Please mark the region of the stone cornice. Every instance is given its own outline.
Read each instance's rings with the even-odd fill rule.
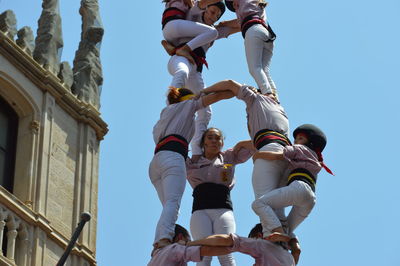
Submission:
[[[64,249],[68,246],[69,238],[68,238],[53,228],[48,220],[42,215],[33,211],[27,206],[19,200],[12,194],[0,186],[0,203],[10,211],[26,223],[34,227],[38,227],[46,233],[47,237],[53,241],[58,245]],[[77,242],[71,253],[72,254],[82,257],[92,265],[96,265],[95,254],[90,250],[86,247]]]
[[[101,119],[99,111],[93,106],[78,99],[70,90],[63,86],[63,85],[58,77],[49,71],[45,69],[39,64],[29,55],[22,50],[15,42],[7,37],[4,33],[0,31],[0,53],[5,57],[19,70],[40,89],[45,92],[49,92],[55,99],[58,105],[75,119],[79,122],[88,124],[96,131],[97,139],[102,140],[108,131],[108,125]]]

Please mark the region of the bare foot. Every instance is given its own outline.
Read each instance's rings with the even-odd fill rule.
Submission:
[[[280,241],[284,242],[288,242],[290,241],[290,237],[288,235],[277,232],[274,232],[272,233],[264,239],[274,242],[280,242]]]
[[[184,45],[184,46],[176,50],[176,55],[182,56],[188,59],[188,60],[191,64],[195,64],[195,60],[193,58],[190,53],[191,51],[190,47],[186,45]]]
[[[168,42],[166,40],[162,40],[161,43],[164,48],[169,55],[172,56],[175,54],[176,48]]]

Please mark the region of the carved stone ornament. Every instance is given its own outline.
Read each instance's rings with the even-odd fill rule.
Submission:
[[[62,35],[61,23],[61,19],[59,9],[59,4],[58,0],[43,0],[42,8],[43,8],[38,24],[37,36],[35,42],[35,47],[33,55],[34,59],[46,69],[57,75],[59,72],[59,68],[63,44]]]
[[[14,36],[15,36],[17,32],[16,23],[17,25],[16,17],[13,11],[11,10],[7,10],[1,14],[0,15],[0,30],[6,34],[10,39],[14,40]]]
[[[60,71],[58,75],[58,76],[64,85],[70,90],[73,83],[73,72],[68,62],[65,61],[60,64]]]
[[[76,51],[73,68],[74,78],[74,83],[72,89],[73,93],[77,95],[79,99],[89,103],[98,108],[100,107],[100,101],[101,87],[103,83],[102,67],[100,60],[100,48],[102,39],[104,32],[99,12],[98,0],[82,0],[81,2],[80,13],[82,17],[82,28],[81,39],[78,50]]]
[[[17,45],[18,45],[27,53],[32,56],[34,49],[35,45],[34,43],[34,39],[33,32],[31,28],[27,26],[25,26],[18,31],[17,35],[18,37],[16,41]]]

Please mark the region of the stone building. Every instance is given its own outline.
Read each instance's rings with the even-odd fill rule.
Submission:
[[[99,14],[97,0],[82,0],[79,12],[82,17],[82,27],[81,40],[71,67],[67,62],[60,62],[63,41],[58,0],[43,0],[36,38],[29,27],[16,28],[16,19],[12,10],[0,11],[0,246],[0,265],[41,266],[55,265],[63,253],[79,221],[81,212],[90,212],[93,218],[87,223],[70,255],[66,265],[96,265],[96,245],[99,144],[107,132],[107,124],[101,119],[99,111],[102,74],[99,49],[104,31]]]

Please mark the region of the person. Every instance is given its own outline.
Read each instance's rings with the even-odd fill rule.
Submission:
[[[267,231],[272,233],[268,235],[264,232],[264,237],[272,241],[288,241],[296,228],[309,214],[313,208],[316,200],[315,189],[317,179],[317,175],[323,166],[326,167],[323,162],[322,152],[326,146],[327,140],[325,135],[322,130],[315,126],[310,124],[304,124],[295,129],[293,136],[295,139],[293,146],[286,146],[281,152],[261,151],[258,152],[252,157],[256,159],[273,160],[285,160],[289,162],[288,171],[289,175],[287,181],[287,186],[273,190],[254,201],[253,205],[253,209],[261,219],[263,228],[267,228]],[[289,235],[287,235],[281,223],[272,209],[288,207],[286,206],[292,206],[291,210],[288,216],[287,221],[288,231]]]
[[[206,54],[209,48],[212,46],[213,42],[208,43],[193,50],[193,54],[196,64],[192,65],[187,58],[175,54],[176,47],[164,40],[161,42],[165,49],[171,57],[168,63],[168,71],[173,76],[171,86],[180,88],[183,87],[187,88],[199,94],[205,86],[202,75],[204,63],[208,66],[206,60]],[[186,19],[198,23],[202,23],[213,27],[213,26],[225,12],[225,6],[222,1],[210,4],[204,0],[198,0],[200,1],[195,1],[193,7],[188,11]],[[202,153],[200,146],[200,140],[203,133],[207,128],[212,114],[211,106],[198,110],[195,125],[195,133],[191,142],[191,149],[193,158],[199,158]],[[232,34],[240,31],[240,27],[227,27],[218,25],[214,28],[218,31],[218,38],[216,39],[226,38]],[[183,37],[176,41],[179,47],[189,42],[192,38]]]
[[[226,80],[217,83],[203,90],[204,93],[219,92],[229,90],[239,99],[243,100],[246,105],[248,131],[255,147],[259,151],[266,151],[281,152],[285,146],[290,145],[288,137],[289,123],[287,116],[283,108],[273,94],[263,94],[252,87],[244,85],[232,80]],[[255,159],[252,176],[252,182],[255,199],[256,199],[279,187],[287,166],[287,162],[282,160],[269,160]],[[285,221],[286,217],[283,208],[275,210],[280,220]]]
[[[273,53],[274,43],[276,36],[269,24],[266,21],[265,7],[267,3],[263,0],[224,0],[228,9],[236,13],[237,17],[236,22],[231,21],[228,25],[235,23],[240,25],[244,42],[246,58],[249,72],[256,82],[258,87],[263,94],[271,93],[278,97],[275,84],[270,75],[270,65]]]
[[[187,265],[187,262],[196,262],[200,261],[205,256],[210,256],[217,255],[226,254],[230,252],[228,248],[224,247],[193,246],[187,246],[188,243],[190,243],[190,236],[187,230],[183,227],[177,224],[175,226],[173,241],[173,244],[169,245],[165,247],[154,251],[154,253],[148,265],[149,266],[183,266]]]
[[[194,239],[199,239],[214,234],[226,234],[235,233],[236,227],[230,193],[235,184],[234,170],[236,165],[247,161],[254,153],[254,148],[250,140],[238,142],[233,149],[229,149],[225,151],[221,151],[224,143],[221,130],[214,128],[208,128],[204,133],[201,139],[201,146],[203,150],[203,154],[198,160],[194,161],[190,159],[186,160],[187,174],[187,179],[193,189],[193,205],[190,226],[191,232]],[[218,257],[220,264],[224,266],[231,266],[236,264],[232,254]],[[204,257],[202,261],[196,266],[204,266],[211,265],[212,257]]]
[[[298,263],[301,251],[297,238],[292,238],[288,245],[291,252],[290,254],[285,246],[263,239],[262,234],[262,228],[261,224],[257,224],[250,232],[248,238],[239,236],[235,234],[224,234],[214,235],[198,240],[193,241],[188,244],[190,246],[199,246],[230,247],[231,252],[240,252],[252,256],[255,260],[254,266],[293,266]]]
[[[190,62],[194,64],[194,61],[191,55],[193,50],[214,40],[218,37],[218,33],[216,29],[207,25],[186,20],[187,13],[193,5],[193,0],[163,0],[165,3],[165,9],[162,18],[162,30],[164,39],[176,46],[179,45],[175,42],[182,37],[190,37],[194,38],[178,49],[176,50],[176,54],[187,58]],[[221,0],[203,0],[210,4]]]
[[[156,144],[155,153],[153,158],[149,166],[149,176],[152,183],[156,190],[163,207],[163,209],[157,224],[154,243],[154,250],[170,244],[174,234],[174,227],[178,214],[180,203],[186,182],[186,171],[185,162],[188,152],[188,143],[192,138],[194,130],[194,117],[196,111],[220,100],[233,97],[233,94],[224,92],[195,97],[192,91],[185,89],[171,88],[167,96],[169,105],[162,110],[159,121],[155,125],[153,129],[153,138]]]

